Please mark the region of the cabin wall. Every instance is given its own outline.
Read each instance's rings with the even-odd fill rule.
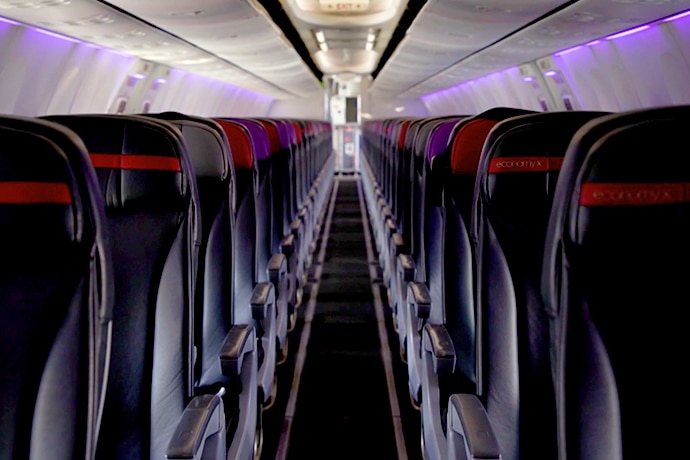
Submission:
[[[274,101],[267,116],[277,118],[293,118],[309,120],[322,120],[326,119],[324,99],[324,93],[319,93],[312,97],[307,97]]]
[[[136,113],[172,110],[199,116],[268,116],[275,99],[216,80],[154,63],[34,28],[0,20],[0,113],[28,116],[77,113]]]
[[[670,22],[659,22],[646,29],[627,35],[594,41],[512,68],[507,69],[422,97],[423,102],[431,115],[462,114],[475,114],[495,106],[514,106],[538,111],[571,110],[586,110],[621,111],[650,107],[690,103],[690,86],[686,76],[690,74],[690,16]]]
[[[79,44],[49,35],[36,29],[18,26],[0,22],[0,107],[0,113],[28,116],[38,116],[48,114],[80,112],[106,112],[119,86],[137,59],[83,44]]]
[[[430,113],[422,101],[418,99],[384,99],[373,97],[364,97],[362,112],[368,114],[365,118],[379,119],[401,117],[422,117],[430,115]]]

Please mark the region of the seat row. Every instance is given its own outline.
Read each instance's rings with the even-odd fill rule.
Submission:
[[[613,459],[676,456],[682,427],[671,417],[690,402],[675,373],[686,345],[684,324],[673,317],[687,300],[683,280],[688,278],[688,180],[690,176],[690,158],[680,145],[690,118],[690,106],[673,106],[614,113],[580,111],[540,113],[500,106],[476,115],[376,120],[364,126],[364,189],[389,296],[392,318],[398,334],[401,358],[407,363],[410,400],[420,409],[423,453],[426,459]]]
[[[0,116],[0,222],[4,259],[0,273],[1,352],[0,387],[3,408],[0,457],[42,459],[259,458],[262,439],[261,413],[272,405],[276,387],[276,366],[287,357],[287,333],[294,325],[312,249],[334,174],[329,127],[325,122],[260,118],[207,118],[170,112],[144,115],[54,115],[39,118]]]

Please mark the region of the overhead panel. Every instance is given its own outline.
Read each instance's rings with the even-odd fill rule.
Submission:
[[[429,0],[410,27],[405,37],[377,76],[370,88],[375,97],[414,97],[431,93],[499,71],[544,57],[572,47],[689,9],[690,0],[655,1],[639,0],[582,0],[578,1],[522,0],[508,2],[497,0]],[[621,3],[627,4],[624,9],[619,8]]]
[[[157,26],[190,42],[260,78],[265,80],[278,87],[288,94],[295,96],[308,95],[320,90],[319,82],[291,44],[285,38],[280,30],[261,8],[246,0],[185,0],[172,2],[168,0],[113,0],[113,4]],[[284,67],[292,67],[293,73],[297,72],[302,78],[283,79],[275,78],[275,72]]]
[[[386,47],[408,0],[282,0],[283,7],[300,35],[318,68],[325,74],[353,73],[363,75],[371,74],[377,66],[383,51]]]

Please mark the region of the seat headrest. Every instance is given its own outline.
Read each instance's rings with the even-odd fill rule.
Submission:
[[[81,238],[83,219],[82,207],[76,182],[65,155],[57,145],[46,138],[31,132],[0,126],[0,138],[5,146],[0,153],[0,226],[2,237],[3,254],[14,248],[20,251],[44,249],[56,245],[75,242]]]
[[[512,117],[534,113],[536,112],[508,107],[495,107],[475,116],[461,119],[457,124],[451,136],[451,172],[456,175],[473,175],[477,173],[478,165],[484,143],[490,131],[498,122]]]
[[[224,181],[232,171],[230,164],[231,160],[228,146],[222,130],[214,120],[196,116],[192,116],[175,112],[163,112],[156,114],[146,114],[147,117],[165,120],[173,124],[182,132],[190,159],[191,159],[195,174],[197,178],[216,178]]]
[[[235,171],[252,169],[254,166],[254,156],[252,150],[253,147],[250,134],[247,128],[241,124],[234,121],[223,119],[214,119],[225,132],[230,146],[230,150],[235,170]]]
[[[257,121],[259,121],[263,127],[265,131],[268,138],[270,150],[268,155],[274,155],[278,153],[282,150],[282,146],[280,133],[277,125],[273,122],[268,120],[261,119]]]
[[[449,143],[449,136],[458,120],[451,119],[443,122],[437,125],[430,134],[427,144],[427,160],[429,164],[431,164],[435,156],[444,153]]]
[[[170,125],[157,120],[150,120],[142,117],[107,115],[58,115],[45,118],[62,124],[73,130],[83,139],[98,177],[107,208],[135,210],[148,209],[176,209],[190,196],[194,173],[181,134]]]
[[[261,123],[255,120],[247,119],[233,119],[230,121],[234,121],[244,126],[249,131],[254,160],[258,161],[262,161],[270,156],[270,145],[268,135]]]
[[[488,175],[516,173],[543,173],[557,171],[561,169],[565,153],[572,137],[583,124],[597,117],[607,114],[603,112],[581,112],[556,112],[525,115],[510,118],[497,124],[486,139],[478,173],[489,173],[482,179],[487,183],[493,179]],[[490,198],[491,189],[486,188],[486,198]],[[545,175],[540,180],[548,180]]]

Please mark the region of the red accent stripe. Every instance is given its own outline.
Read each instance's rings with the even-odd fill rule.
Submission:
[[[474,120],[469,121],[458,129],[452,142],[451,161],[451,170],[454,175],[476,175],[479,161],[485,139],[490,131],[497,123],[497,121],[479,118]]]
[[[179,159],[174,157],[146,155],[112,154],[90,153],[91,162],[95,168],[106,168],[130,170],[153,170],[181,172],[181,167]]]
[[[583,206],[614,206],[637,205],[654,205],[686,202],[690,201],[690,183],[605,183],[587,182],[582,185],[579,198],[579,204]]]
[[[0,182],[0,203],[5,204],[61,204],[68,205],[72,204],[72,198],[69,187],[64,183],[28,182]]]
[[[538,172],[557,171],[561,168],[563,161],[563,157],[502,157],[492,159],[489,166],[489,173],[520,172]]]

